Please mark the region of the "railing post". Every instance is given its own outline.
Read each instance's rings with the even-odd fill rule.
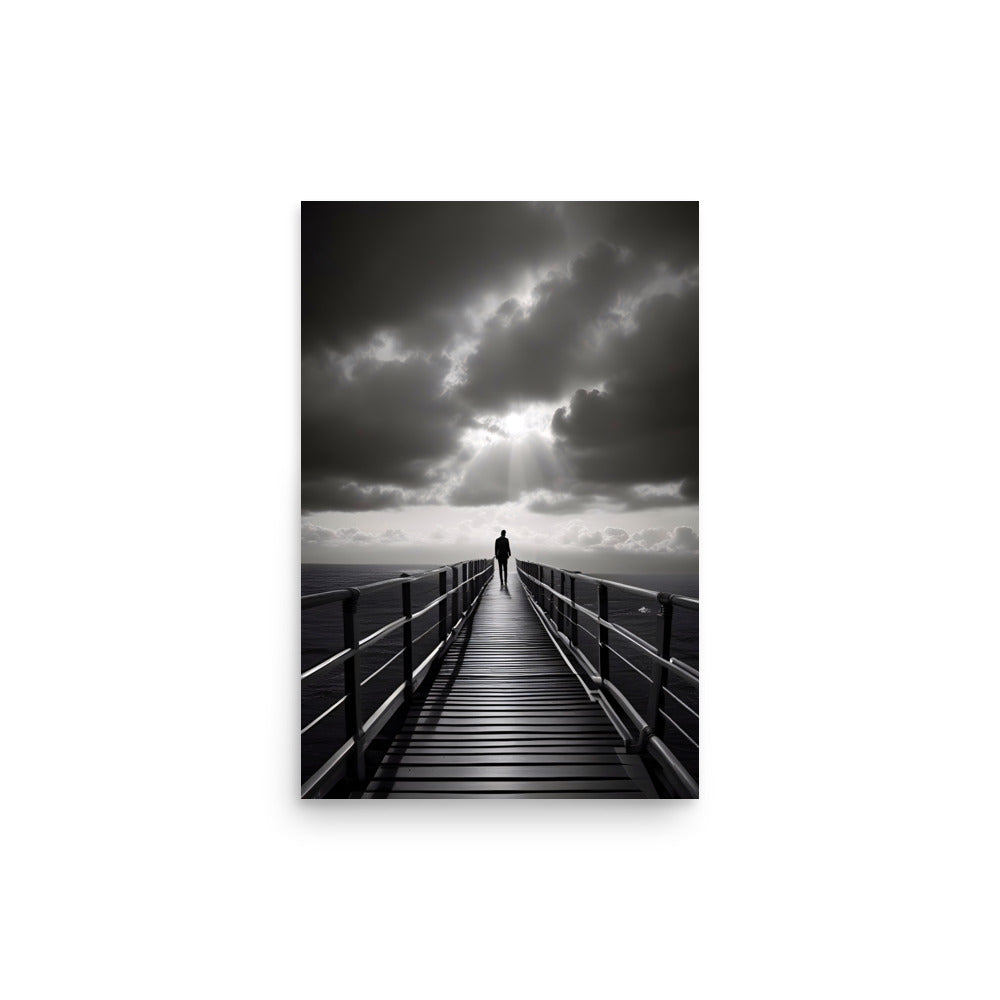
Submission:
[[[605,624],[600,624],[598,629],[599,639],[599,669],[602,682],[609,678],[609,631]],[[608,604],[608,592],[606,584],[600,583],[598,589],[598,615],[604,621],[609,621]]]
[[[452,631],[457,627],[459,615],[458,608],[458,592],[457,590],[458,584],[459,564],[454,564],[451,568],[451,588],[453,591],[451,603],[452,605]]]
[[[462,598],[462,605],[463,613],[467,612],[469,606],[468,587],[469,565],[467,561],[462,564],[462,588],[461,592]]]
[[[403,661],[404,701],[408,702],[412,700],[413,688],[412,619],[411,582],[407,580],[402,583],[402,610],[405,620],[403,626]]]
[[[351,597],[343,602],[343,624],[344,646],[354,651],[344,662],[345,716],[347,735],[354,738],[354,778],[359,785],[363,785],[366,777],[364,746],[364,735],[362,726],[359,641],[357,631],[357,612],[360,595],[360,590],[351,587]]]
[[[650,736],[654,735],[662,739],[662,722],[659,711],[661,706],[664,675],[664,667],[659,661],[655,661],[652,666],[651,675],[651,684],[645,721],[646,727],[639,737],[638,750],[643,751]]]
[[[666,660],[671,659],[672,629],[672,623],[674,607],[672,595],[660,593],[658,598],[661,608],[662,621],[658,622],[658,653]],[[664,685],[668,687],[670,680],[668,670],[664,672]]]
[[[660,661],[654,661],[651,675],[651,687],[646,716],[646,720],[649,730],[648,735],[654,735],[662,739],[664,731],[663,721],[660,715],[660,708],[664,700],[663,693],[669,681],[669,671]],[[657,617],[657,652],[665,661],[670,658],[673,606],[671,595],[660,593],[658,597],[660,611]],[[645,737],[640,742],[645,745]]]
[[[574,646],[578,646],[578,611],[576,603],[576,580],[575,576],[570,576],[571,617],[571,641]]]
[[[559,616],[558,614],[559,624],[558,629],[565,634],[566,630],[565,625],[566,619],[564,602],[560,601],[559,604]],[[565,572],[560,569],[560,595],[565,597]]]
[[[657,650],[660,656],[665,660],[669,660],[671,656],[672,630],[672,623],[674,606],[672,595],[659,592],[658,599],[660,606],[660,613],[658,617]],[[664,671],[664,686],[669,685],[669,671]]]
[[[441,599],[438,605],[439,613],[439,621],[438,636],[439,642],[445,641],[447,634],[447,601],[444,597],[447,591],[447,569],[441,569],[438,575],[438,594]]]

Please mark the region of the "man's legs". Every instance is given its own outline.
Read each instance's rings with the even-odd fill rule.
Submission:
[[[499,559],[500,575],[500,581],[501,585],[505,585],[507,582],[507,559]]]

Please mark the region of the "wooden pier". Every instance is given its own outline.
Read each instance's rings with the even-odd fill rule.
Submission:
[[[638,754],[625,754],[622,737],[549,636],[514,573],[508,589],[501,589],[497,576],[490,579],[477,610],[445,657],[430,687],[412,705],[400,729],[365,792],[365,797],[441,797],[464,796],[564,797],[659,797]]]
[[[492,560],[481,559],[367,585],[303,596],[302,611],[340,603],[343,617],[343,648],[302,671],[303,682],[322,671],[343,671],[343,695],[304,724],[302,734],[341,716],[342,744],[302,785],[302,797],[405,798],[470,797],[621,798],[696,797],[698,732],[698,668],[670,655],[674,608],[697,611],[699,601],[519,560],[508,587],[501,587]],[[609,589],[660,604],[655,645],[612,620]],[[398,591],[401,616],[359,637],[358,606],[377,591]],[[362,687],[395,663],[403,679],[367,719],[362,717]],[[361,663],[398,631],[402,636],[401,648],[381,665],[363,669]],[[412,607],[412,584],[434,578],[438,595],[415,612]],[[577,599],[578,582],[597,592],[594,608]],[[431,635],[432,649],[416,664],[417,645]],[[611,658],[630,683],[615,682]],[[589,656],[581,644],[581,633],[592,637]],[[637,699],[635,674],[648,686]]]

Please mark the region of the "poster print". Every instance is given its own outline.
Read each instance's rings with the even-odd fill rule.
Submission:
[[[303,797],[668,797],[698,796],[698,203],[369,203],[303,202],[301,265],[302,404],[301,793]]]

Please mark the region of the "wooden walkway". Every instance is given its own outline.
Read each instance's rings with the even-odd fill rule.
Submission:
[[[590,698],[580,681],[566,664],[532,608],[515,572],[511,572],[509,590],[500,590],[498,575],[491,580],[479,606],[445,657],[430,686],[416,698],[387,753],[364,793],[366,798],[521,797],[568,798],[580,797],[655,798],[657,794],[639,757],[624,753],[622,740],[601,707]]]

